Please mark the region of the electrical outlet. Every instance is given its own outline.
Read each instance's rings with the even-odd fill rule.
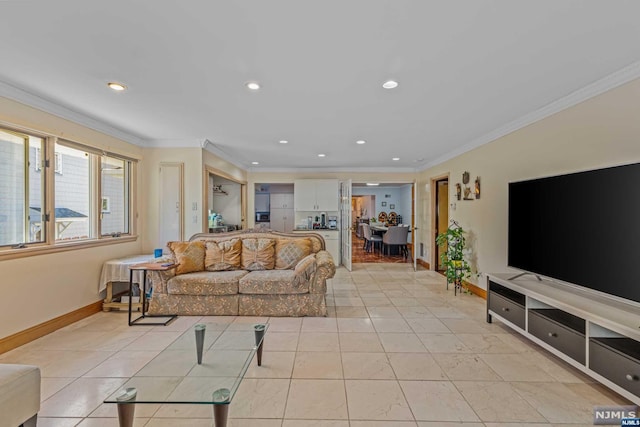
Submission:
[[[198,221],[198,217],[199,216],[195,215],[193,217],[193,223],[197,223]]]

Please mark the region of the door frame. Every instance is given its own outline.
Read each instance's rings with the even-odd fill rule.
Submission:
[[[352,232],[353,228],[352,223],[351,209],[352,189],[352,180],[349,179],[344,181],[340,181],[340,203],[339,207],[340,217],[340,229],[341,263],[348,271],[352,271]]]
[[[430,181],[431,205],[430,214],[431,221],[429,234],[430,254],[429,258],[430,264],[430,270],[437,271],[438,264],[437,261],[437,249],[435,239],[437,230],[438,214],[437,204],[438,182],[446,180],[450,185],[450,174],[448,171],[447,173],[437,176],[431,178]],[[447,210],[448,216],[450,216],[450,209],[451,205],[450,203]],[[449,190],[449,197],[451,192]]]

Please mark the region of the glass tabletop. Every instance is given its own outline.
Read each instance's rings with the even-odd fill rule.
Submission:
[[[143,367],[121,387],[103,402],[108,403],[126,403],[137,404],[146,403],[223,404],[230,403],[255,354],[262,343],[268,324],[247,324],[246,327],[233,324],[229,326],[213,323],[204,323],[197,325],[184,333],[170,345]]]

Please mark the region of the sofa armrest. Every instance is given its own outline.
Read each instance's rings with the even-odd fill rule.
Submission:
[[[334,261],[330,253],[324,249],[315,254],[317,266],[315,278],[310,289],[310,293],[319,293],[326,294],[326,279],[334,277],[336,269]]]
[[[294,268],[295,275],[300,280],[306,282],[311,282],[315,274],[317,268],[317,264],[315,254],[311,254],[301,259]]]
[[[148,271],[150,281],[153,288],[153,293],[167,294],[167,282],[176,275],[175,269],[164,271]]]

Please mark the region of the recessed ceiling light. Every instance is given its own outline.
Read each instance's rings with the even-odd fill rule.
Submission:
[[[250,163],[253,165],[257,165],[260,163],[256,161],[254,161]]]
[[[355,142],[358,143],[356,144],[362,145],[366,143],[366,141],[364,140],[359,140]]]
[[[250,82],[246,83],[247,88],[251,90],[255,91],[260,89],[260,85],[256,82]]]
[[[108,85],[108,87],[115,91],[122,91],[126,90],[126,86],[123,84],[115,82],[110,82],[106,85]]]
[[[391,159],[394,161],[398,161],[401,159],[399,157],[395,157]]]
[[[280,140],[279,143],[282,144],[286,144],[290,141],[284,140]]]
[[[377,186],[380,184],[378,183],[366,183],[367,186]]]
[[[397,87],[399,83],[393,80],[389,80],[385,82],[384,82],[382,86],[386,89],[393,89]]]
[[[326,154],[321,154],[323,153],[319,154],[318,153],[318,157],[326,157]]]

